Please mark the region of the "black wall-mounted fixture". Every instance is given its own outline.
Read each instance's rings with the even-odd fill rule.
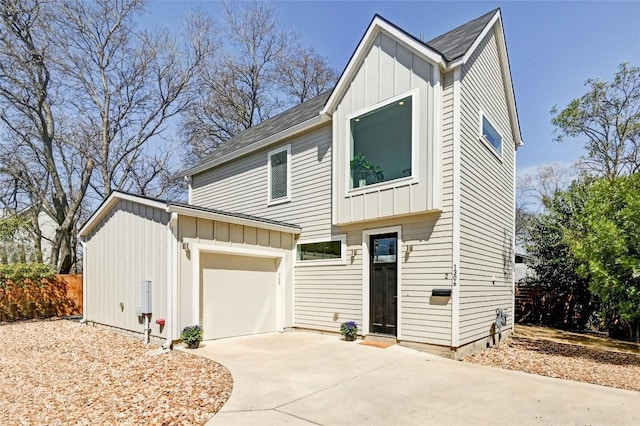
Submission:
[[[433,289],[432,292],[432,297],[451,297],[451,289]]]

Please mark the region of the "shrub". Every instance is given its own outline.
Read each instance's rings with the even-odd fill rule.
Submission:
[[[356,322],[354,321],[349,321],[341,324],[340,330],[343,336],[346,338],[354,339],[356,336],[358,331],[358,327]]]
[[[202,326],[197,325],[192,326],[188,326],[183,329],[181,336],[182,341],[188,345],[192,345],[202,340],[203,332]]]

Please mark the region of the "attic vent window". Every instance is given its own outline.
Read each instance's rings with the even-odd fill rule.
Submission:
[[[481,139],[487,144],[495,150],[500,157],[502,156],[502,138],[501,136],[485,115],[481,113]]]
[[[269,195],[268,204],[270,205],[290,201],[291,167],[291,149],[289,144],[288,146],[271,151],[268,155]]]

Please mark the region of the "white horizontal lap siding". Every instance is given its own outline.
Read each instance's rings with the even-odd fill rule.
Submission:
[[[430,154],[432,150],[434,122],[434,110],[433,103],[435,98],[433,65],[412,52],[404,45],[382,32],[377,37],[343,97],[340,101],[333,116],[333,123],[337,150],[333,153],[336,164],[334,187],[336,191],[336,223],[341,224],[369,220],[429,210],[435,204],[430,184],[434,167],[434,160]],[[416,126],[419,138],[414,174],[419,178],[418,182],[399,184],[387,189],[349,194],[347,195],[350,172],[347,148],[349,144],[347,116],[392,98],[409,92],[418,94],[414,97],[413,107],[418,109],[420,117]]]
[[[341,323],[352,320],[357,322],[361,329],[362,323],[362,267],[361,232],[347,232],[347,248],[346,265],[297,265],[295,269],[295,292],[294,296],[295,310],[295,323],[296,327],[338,332]],[[349,254],[353,250],[357,250],[357,255],[352,258]],[[338,319],[334,319],[336,313]]]
[[[431,304],[432,290],[438,288],[450,288],[452,254],[451,221],[451,196],[444,193],[444,210],[441,216],[415,223],[402,225],[403,246],[411,245],[412,249],[408,254],[404,253],[404,249],[400,249],[400,259],[402,271],[402,280],[400,292],[402,310],[401,317],[402,340],[448,346],[451,340],[451,304],[443,305]]]
[[[299,225],[303,228],[302,234],[304,238],[313,238],[326,236],[331,230],[331,126],[325,126],[283,143],[280,146],[291,144],[291,202],[268,206],[268,188],[267,153],[277,148],[279,144],[193,176],[192,189],[192,204],[232,212],[239,212]]]
[[[136,306],[140,305],[139,285],[142,280],[152,280],[153,311],[151,325],[153,336],[164,336],[167,331],[160,332],[155,320],[166,316],[166,225],[169,219],[169,214],[159,209],[129,201],[121,200],[87,238],[87,254],[91,261],[85,271],[86,289],[86,318],[91,321],[140,333],[144,333],[144,326],[140,324],[136,315]]]
[[[463,66],[461,90],[461,204],[460,236],[460,344],[469,343],[488,336],[496,315],[495,310],[500,307],[506,310],[511,324],[513,257],[513,187],[514,147],[505,90],[502,77],[495,35],[492,30],[481,43],[475,55]],[[480,140],[480,110],[484,113],[502,136],[502,156],[499,160],[489,147]]]

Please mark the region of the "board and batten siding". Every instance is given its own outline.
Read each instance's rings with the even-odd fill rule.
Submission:
[[[191,244],[195,243],[243,249],[254,249],[262,251],[272,251],[276,254],[284,254],[283,261],[291,265],[293,260],[294,234],[270,230],[255,227],[180,215],[178,222],[178,241]],[[179,247],[179,279],[180,283],[179,296],[180,303],[179,329],[192,324],[193,312],[193,296],[194,280],[192,266],[191,251]],[[293,304],[293,279],[291,267],[286,267],[284,280],[286,284],[285,299],[285,327],[293,326],[293,320],[291,308]],[[202,283],[198,280],[198,289]],[[199,311],[202,315],[202,305]],[[247,256],[239,252],[238,255]],[[199,323],[203,323],[201,317]]]
[[[485,37],[474,54],[462,68],[461,101],[461,145],[460,246],[460,327],[459,336],[461,345],[489,336],[491,327],[496,317],[496,308],[503,308],[508,314],[508,328],[512,327],[513,321],[512,303],[513,294],[514,182],[515,151],[495,32],[491,30]],[[480,111],[487,115],[502,137],[502,157],[497,156],[491,148],[480,139]]]
[[[333,219],[337,225],[421,212],[431,210],[439,206],[440,200],[434,199],[433,182],[441,177],[435,168],[436,160],[433,155],[434,128],[434,87],[437,70],[434,66],[385,33],[380,31],[333,114],[333,137],[335,141],[334,162],[335,213]],[[348,134],[348,116],[398,95],[408,93],[413,90],[418,91],[412,106],[419,110],[417,161],[413,161],[417,168],[413,174],[418,176],[418,181],[390,183],[377,190],[373,188],[363,191],[349,192],[350,160],[347,153],[347,147],[351,144]]]
[[[86,297],[85,316],[86,320],[144,334],[144,323],[140,322],[136,314],[136,307],[140,305],[140,281],[152,280],[152,300],[151,335],[165,338],[166,330],[160,331],[159,326],[155,324],[155,319],[164,318],[166,314],[167,274],[167,224],[171,216],[164,210],[121,199],[93,230],[86,239],[86,261],[89,266],[84,273]]]
[[[195,205],[231,212],[238,212],[276,220],[301,226],[303,229],[301,239],[325,238],[330,235],[331,229],[331,126],[327,125],[310,132],[228,163],[193,176],[191,202]],[[268,206],[268,152],[291,143],[291,202]]]

